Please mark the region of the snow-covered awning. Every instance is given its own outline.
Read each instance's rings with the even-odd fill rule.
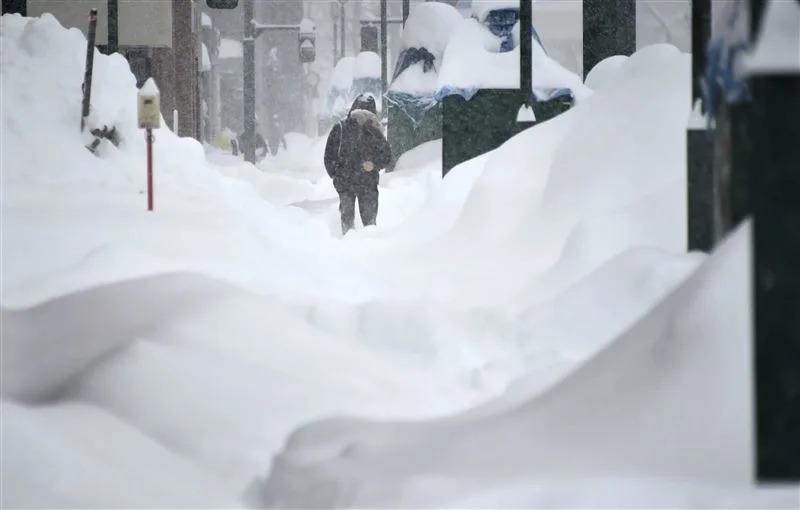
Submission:
[[[518,44],[512,51],[500,52],[500,39],[495,36],[484,26],[475,19],[466,19],[451,37],[443,61],[443,66],[438,77],[436,98],[440,101],[448,95],[457,94],[469,99],[479,90],[484,88],[507,89],[520,88],[520,49]],[[580,76],[566,69],[548,55],[534,35],[532,43],[532,79],[533,93],[537,100],[548,100],[561,95],[571,94],[579,100],[591,94],[591,90],[585,86]]]

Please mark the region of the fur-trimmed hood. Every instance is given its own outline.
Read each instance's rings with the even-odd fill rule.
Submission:
[[[368,110],[358,109],[354,109],[349,113],[349,118],[353,119],[361,126],[368,125],[373,127],[379,131],[381,131],[381,122],[376,114]]]

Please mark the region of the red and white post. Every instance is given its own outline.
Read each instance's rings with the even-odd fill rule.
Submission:
[[[153,144],[154,140],[153,129],[158,129],[160,126],[161,115],[160,108],[159,91],[153,78],[149,78],[141,88],[138,94],[138,111],[139,127],[145,130],[145,135],[147,150],[147,179],[148,211],[153,211],[154,207],[153,174]]]

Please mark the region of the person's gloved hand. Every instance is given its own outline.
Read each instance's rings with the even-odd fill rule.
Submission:
[[[362,169],[367,172],[370,172],[374,170],[374,165],[372,161],[365,161],[362,165]]]

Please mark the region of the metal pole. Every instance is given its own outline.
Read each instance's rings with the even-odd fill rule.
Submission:
[[[406,21],[409,15],[410,7],[410,0],[402,0],[402,16],[403,26],[405,26]]]
[[[344,0],[340,0],[340,35],[341,39],[340,46],[341,57],[343,58],[346,54],[346,17]]]
[[[702,97],[700,84],[700,80],[706,68],[706,54],[707,44],[710,38],[711,20],[711,0],[692,0],[692,83],[692,104]],[[703,114],[706,110],[706,106],[703,105]]]
[[[388,42],[387,25],[388,16],[387,7],[387,0],[381,0],[380,5],[380,21],[381,43],[380,47],[381,69],[381,82],[382,86],[381,91],[381,97],[383,98],[387,91],[388,86],[387,67],[387,40]],[[382,108],[382,114],[386,115],[387,108]]]
[[[90,11],[89,20],[88,39],[86,49],[86,64],[83,85],[83,95],[81,125],[81,132],[83,132],[86,124],[86,120],[90,112],[90,108],[93,68],[93,59],[95,46],[97,19],[97,9],[93,8]]]
[[[521,0],[520,7],[520,85],[523,97],[523,104],[532,105],[532,0]]]
[[[154,139],[151,128],[146,128],[147,154],[147,178],[148,200],[148,211],[153,211],[154,207],[153,173],[153,139]]]
[[[108,35],[107,54],[112,54],[117,52],[119,47],[118,34],[118,23],[119,19],[118,12],[118,0],[108,0],[107,6],[108,10],[107,17]]]
[[[254,0],[244,0],[243,5],[244,32],[243,49],[243,117],[244,130],[243,137],[244,147],[242,147],[245,160],[251,163],[255,163],[255,50],[255,39],[252,21],[254,17]]]

